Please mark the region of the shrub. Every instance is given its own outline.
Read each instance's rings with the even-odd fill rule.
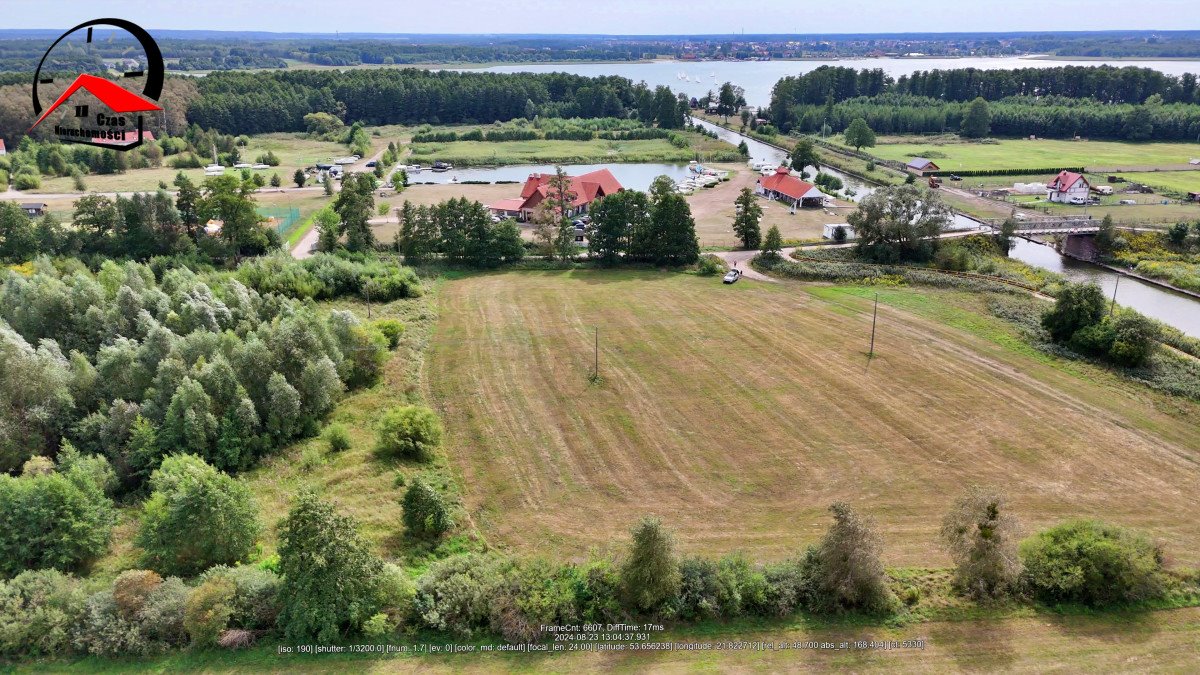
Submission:
[[[763,573],[767,585],[765,601],[760,610],[764,616],[780,618],[788,616],[795,612],[803,602],[805,586],[803,564],[798,561],[785,561],[766,566]]]
[[[87,599],[81,618],[75,625],[72,634],[72,643],[75,648],[88,654],[99,655],[142,654],[148,650],[149,644],[138,622],[123,618],[111,591],[107,590],[94,594]]]
[[[329,451],[334,453],[346,451],[351,448],[351,442],[348,430],[345,426],[339,423],[335,423],[328,426],[326,430],[326,438],[328,445]]]
[[[1105,299],[1099,286],[1092,284],[1078,284],[1070,283],[1063,286],[1057,297],[1055,306],[1044,314],[1042,324],[1055,342],[1066,343],[1080,330],[1099,323],[1105,312]]]
[[[128,620],[136,620],[140,615],[144,606],[152,592],[163,583],[163,578],[151,570],[128,570],[119,574],[113,583],[113,596],[122,617]]]
[[[363,624],[363,634],[368,637],[373,639],[377,639],[385,637],[389,635],[394,631],[396,627],[386,613],[379,613],[374,615]]]
[[[400,566],[386,562],[381,573],[378,589],[377,602],[380,611],[386,615],[394,628],[409,620],[413,613],[416,590],[416,585]]]
[[[407,534],[416,537],[439,537],[453,526],[448,507],[437,490],[418,477],[409,484],[402,501],[403,509],[403,519]]]
[[[52,568],[62,570],[78,569],[107,550],[115,515],[112,503],[81,469],[67,472],[15,477],[0,474],[0,576],[13,576],[27,569]]]
[[[169,577],[151,591],[141,608],[138,618],[147,638],[163,646],[180,647],[187,644],[188,636],[184,623],[186,608],[192,589],[187,586],[177,577]]]
[[[214,579],[224,579],[233,584],[234,594],[229,604],[232,611],[229,620],[231,625],[239,628],[259,630],[271,628],[275,626],[280,611],[280,599],[279,594],[281,583],[278,575],[272,571],[251,565],[242,565],[234,567],[220,566],[208,569],[200,578],[202,582]]]
[[[0,656],[39,656],[61,654],[69,650],[72,626],[76,625],[84,611],[85,597],[76,579],[55,570],[25,571],[9,581],[0,581]]]
[[[383,319],[375,322],[376,328],[384,335],[387,340],[388,348],[392,350],[396,349],[399,343],[400,338],[403,333],[405,328],[403,323],[394,319]]]
[[[673,536],[657,519],[645,518],[631,531],[632,539],[630,551],[621,569],[621,580],[624,597],[627,606],[636,611],[655,612],[665,609],[668,604],[677,600],[680,588],[680,569],[675,553]]]
[[[302,472],[309,473],[323,466],[326,462],[325,456],[320,447],[310,445],[302,451],[299,463]]]
[[[433,411],[423,406],[401,406],[393,409],[384,414],[379,424],[377,449],[381,454],[424,460],[429,458],[441,441],[443,430],[439,419]]]
[[[717,256],[709,254],[701,256],[697,264],[697,271],[700,276],[712,276],[720,274],[724,271],[724,266],[721,260]]]
[[[526,561],[509,569],[496,592],[491,606],[490,627],[510,642],[533,641],[545,637],[541,626],[575,624],[579,621],[575,592],[578,580],[576,568],[571,565],[561,566],[544,560],[537,559]]]
[[[593,622],[614,622],[623,615],[620,602],[621,582],[619,571],[610,560],[602,559],[589,562],[579,570],[579,581],[576,587],[576,605],[579,609],[581,619]]]
[[[279,566],[283,581],[280,594],[282,605],[279,622],[289,640],[330,642],[343,632],[356,630],[379,611],[379,585],[384,563],[371,552],[371,547],[358,532],[353,518],[336,513],[332,505],[319,499],[310,491],[301,493],[280,526]]]
[[[1142,534],[1094,520],[1071,520],[1039,533],[1021,544],[1020,551],[1026,569],[1025,577],[1036,597],[1047,602],[1070,602],[1099,607],[1154,598],[1161,594],[1163,588],[1162,557],[1160,549]]]
[[[184,627],[194,646],[212,646],[216,644],[219,636],[227,627],[233,612],[232,605],[236,590],[233,582],[221,577],[216,577],[204,582],[192,592],[186,604],[184,618]]]
[[[884,611],[890,607],[892,599],[880,557],[882,542],[871,521],[859,515],[846,504],[839,502],[830,506],[835,520],[819,545],[808,549],[804,563],[808,602],[815,612],[839,612],[853,610],[872,612]]]
[[[424,624],[433,629],[455,633],[461,636],[470,636],[477,630],[488,626],[491,613],[491,605],[503,580],[504,573],[512,564],[501,558],[479,554],[469,554],[449,558],[433,563],[418,582],[414,605],[416,613]]]
[[[248,487],[243,483],[215,469],[194,455],[173,455],[165,459],[149,480],[153,493],[145,505],[142,523],[136,541],[144,552],[144,560],[150,568],[166,573],[191,576],[215,565],[235,563],[249,554],[260,531],[256,505]]]
[[[973,487],[957,500],[943,521],[941,538],[956,565],[955,584],[959,590],[978,599],[999,597],[1016,591],[1022,570],[1017,548],[1019,527],[1017,520],[1009,511],[1004,497]]]

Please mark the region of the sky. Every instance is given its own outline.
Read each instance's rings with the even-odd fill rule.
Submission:
[[[792,0],[311,0],[296,2],[277,0],[125,0],[114,3],[74,0],[2,0],[3,28],[65,29],[88,20],[112,16],[131,20],[148,29],[190,29],[292,32],[459,33],[573,33],[608,34],[819,33],[970,32],[1093,30],[1200,30],[1200,12],[1196,11],[1197,0],[1091,0],[1081,3],[1055,3],[1042,0],[846,0],[827,2]]]

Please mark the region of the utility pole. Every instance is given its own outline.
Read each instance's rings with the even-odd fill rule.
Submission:
[[[1118,288],[1121,277],[1121,275],[1117,275],[1116,282],[1114,288],[1112,300],[1110,306],[1110,317],[1114,314],[1115,310],[1115,306]]]
[[[877,319],[878,301],[878,293],[876,293],[873,315],[871,339],[870,344],[869,355],[868,353],[869,358],[873,358]]]

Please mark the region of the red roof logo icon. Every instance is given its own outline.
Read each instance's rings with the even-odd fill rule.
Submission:
[[[161,106],[149,99],[134,93],[106,79],[87,74],[81,74],[59,98],[41,114],[28,131],[33,130],[49,115],[81,88],[87,90],[115,113],[126,113],[162,110]]]

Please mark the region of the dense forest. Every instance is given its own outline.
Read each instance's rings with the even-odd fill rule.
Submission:
[[[1009,71],[966,69],[921,71],[894,79],[877,69],[860,71],[842,67],[823,67],[801,76],[783,78],[775,85],[769,110],[772,123],[783,131],[817,132],[827,123],[833,132],[845,129],[854,118],[864,118],[873,130],[883,133],[928,133],[959,129],[969,101],[979,97],[990,102],[991,133],[1003,136],[1035,135],[1057,137],[1121,138],[1131,140],[1188,140],[1200,137],[1200,95],[1195,74],[1172,76],[1146,68],[1072,67],[1030,68]]]
[[[404,70],[312,71],[244,73],[216,73],[196,82],[199,95],[191,101],[186,114],[188,122],[234,134],[305,130],[304,115],[315,112],[330,112],[347,121],[360,121],[366,124],[426,123],[437,124],[505,121],[522,117],[623,117],[635,111],[639,119],[674,128],[682,125],[684,107],[665,86],[654,90],[618,76],[592,78],[562,73],[465,73],[408,69]]]

